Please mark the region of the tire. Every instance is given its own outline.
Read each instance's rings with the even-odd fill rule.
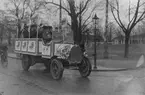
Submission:
[[[27,55],[23,55],[22,60],[22,67],[24,71],[28,71],[31,65],[31,61],[32,62],[30,57]]]
[[[81,64],[78,66],[79,68],[80,75],[83,77],[88,77],[90,74],[92,70],[92,67],[90,62],[88,58],[84,57],[83,58]]]
[[[53,79],[58,80],[62,78],[63,72],[64,70],[62,62],[58,59],[54,58],[55,59],[52,59],[50,66],[50,72],[52,76]]]

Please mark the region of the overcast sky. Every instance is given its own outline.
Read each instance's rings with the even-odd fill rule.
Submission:
[[[0,9],[4,9],[4,3],[8,0],[0,0]]]
[[[129,0],[120,0],[120,3],[122,3],[124,7],[128,7],[125,5],[128,5]],[[3,9],[4,9],[4,3],[8,1],[9,0],[0,0],[1,4],[0,2],[0,8]],[[137,1],[138,0],[130,0],[131,4],[135,4]],[[78,1],[80,0],[75,0]],[[57,1],[59,0],[55,0]],[[96,1],[97,0],[95,0],[95,1]]]
[[[0,8],[3,9],[4,9],[4,3],[8,1],[9,0],[0,0],[1,4],[0,2]],[[124,8],[127,4],[128,5],[129,0],[120,0],[120,1],[124,6]],[[138,1],[136,0],[130,0],[131,3],[134,4]],[[78,1],[80,0],[75,0]],[[55,0],[57,1],[59,0]],[[95,1],[96,1],[97,0],[95,0]]]
[[[127,14],[127,10],[129,2],[129,0],[119,0],[120,4],[121,4],[121,8],[119,8],[123,11],[121,12],[122,18],[126,18],[122,16],[126,16],[124,14],[128,15]],[[106,11],[101,11],[100,14],[97,10],[97,14],[99,18],[104,20],[105,18],[105,14],[104,16],[105,12]],[[4,3],[8,1],[9,0],[0,0],[1,1],[0,5],[0,9],[4,9]],[[132,5],[135,4],[136,4],[137,0],[130,0],[130,1]],[[109,19],[113,19],[111,16],[111,12],[109,17],[111,18]],[[54,1],[58,1],[60,0],[56,0]],[[75,0],[78,1],[80,0]],[[97,0],[93,0],[95,1]],[[104,7],[105,7],[105,6],[104,5]],[[103,20],[103,22],[104,22],[104,21]]]

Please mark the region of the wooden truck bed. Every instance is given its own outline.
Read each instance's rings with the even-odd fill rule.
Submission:
[[[16,38],[15,41],[15,53],[25,54],[37,56],[41,56],[45,58],[50,58],[55,55],[58,56],[60,56],[60,52],[57,51],[59,51],[64,47],[68,46],[69,45],[70,45],[70,49],[72,46],[73,45],[69,43],[69,44],[65,44],[58,42],[57,42],[53,40],[52,40],[48,46],[44,46],[42,43],[42,40],[37,38]]]
[[[16,38],[15,41],[15,52],[18,53],[26,54],[35,55],[41,55],[42,53],[42,43],[41,39],[35,38],[30,38],[32,39],[26,38]]]

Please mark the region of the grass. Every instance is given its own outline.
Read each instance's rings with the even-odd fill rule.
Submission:
[[[124,47],[123,43],[122,45],[109,45],[108,48],[109,55],[109,59],[104,59],[103,56],[104,50],[104,46],[103,44],[98,46],[97,47],[97,65],[98,65],[110,68],[136,68],[136,66],[138,62],[139,58],[140,60],[141,55],[145,54],[145,44],[138,44],[130,45],[129,48],[129,54],[128,58],[124,58]],[[92,54],[94,53],[94,50],[93,45],[91,48],[87,48],[88,56],[89,54],[89,59],[92,59],[92,62],[90,63],[94,64],[94,62]]]
[[[132,45],[130,45],[129,48],[129,54],[128,58],[124,58],[124,45],[122,44],[118,45],[109,45],[108,47],[109,59],[118,60],[130,60],[128,59],[133,60],[137,60],[141,55],[145,53],[143,49],[144,49],[145,45],[142,45],[142,46],[138,44],[134,45],[136,44]],[[98,46],[97,47],[97,59],[103,59],[104,47],[104,45],[102,44]],[[88,55],[91,57],[94,57],[91,55],[95,52],[94,51],[93,45],[91,48],[87,48]]]

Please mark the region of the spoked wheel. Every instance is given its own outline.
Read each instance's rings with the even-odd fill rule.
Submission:
[[[22,60],[22,66],[24,71],[28,71],[31,65],[31,58],[27,55],[23,55]]]
[[[7,67],[8,63],[7,55],[3,53],[1,55],[1,63],[3,67]]]
[[[58,59],[54,58],[56,59],[52,59],[50,67],[50,71],[53,78],[53,79],[58,80],[62,78],[63,72],[64,70],[62,62]]]
[[[81,64],[79,66],[79,71],[82,77],[86,77],[90,75],[92,68],[91,64],[88,58],[84,57],[83,58]]]

